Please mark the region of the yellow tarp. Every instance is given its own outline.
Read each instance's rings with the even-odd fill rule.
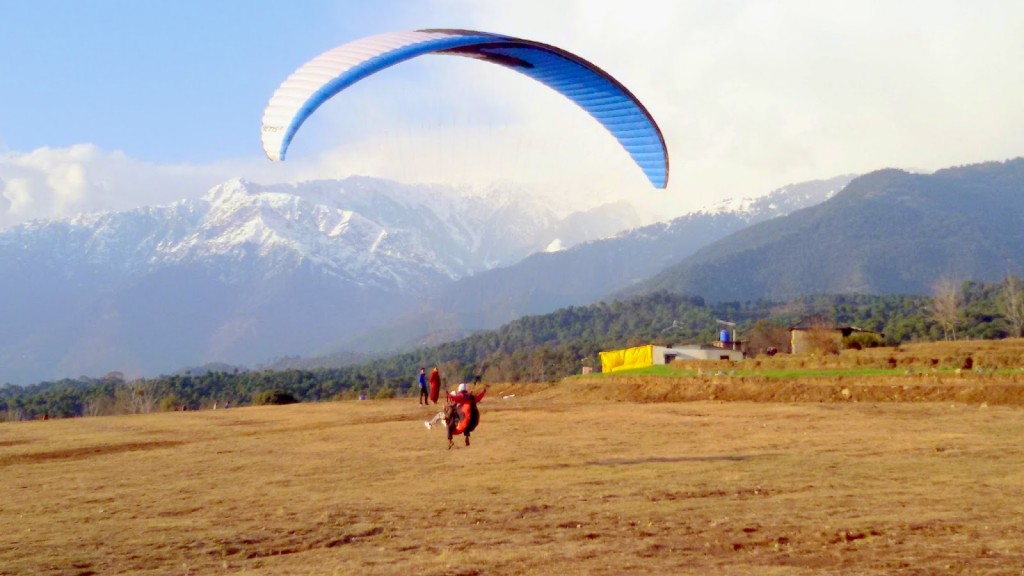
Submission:
[[[601,365],[603,373],[607,373],[622,370],[651,366],[653,363],[653,345],[647,345],[636,347],[604,352],[600,352]]]

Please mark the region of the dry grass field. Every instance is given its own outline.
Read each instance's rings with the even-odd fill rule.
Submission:
[[[442,430],[426,430],[421,422],[432,413],[410,398],[0,424],[0,575],[211,574],[317,575],[322,574],[423,574],[427,575],[624,574],[1024,574],[1024,408],[1012,402],[935,400],[927,396],[863,400],[851,394],[817,401],[674,401],[667,389],[702,385],[697,378],[653,381],[574,379],[557,385],[495,386],[481,405],[482,421],[471,446],[448,450]]]

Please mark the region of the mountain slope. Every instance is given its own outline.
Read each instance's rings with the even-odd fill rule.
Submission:
[[[485,271],[444,286],[428,298],[423,307],[384,328],[376,328],[346,342],[344,346],[380,350],[390,344],[402,344],[412,341],[422,344],[451,340],[474,330],[494,328],[525,315],[542,314],[566,306],[588,304],[640,282],[668,266],[681,260],[703,246],[754,223],[822,202],[840,190],[854,176],[845,176],[791,185],[760,198],[723,202],[708,209],[683,216],[669,222],[646,226],[605,239],[584,243],[566,250],[532,254],[514,265]]]
[[[836,293],[927,293],[940,277],[992,281],[1021,270],[1024,259],[1024,158],[1010,161],[952,168],[929,174],[913,174],[898,170],[882,170],[855,179],[830,201],[746,229],[706,247],[685,260],[627,291],[632,294],[664,290],[702,296],[711,300],[786,299],[805,294]]]

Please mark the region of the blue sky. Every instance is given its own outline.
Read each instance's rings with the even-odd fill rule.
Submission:
[[[395,25],[403,28],[414,24],[414,3],[358,2],[373,10],[356,10],[338,2],[269,2],[233,0],[200,1],[190,0],[3,0],[0,4],[0,49],[7,56],[0,61],[0,74],[7,88],[0,97],[0,134],[7,149],[29,150],[43,146],[60,147],[89,142],[108,150],[119,149],[138,159],[155,162],[207,162],[259,153],[255,125],[272,90],[294,66],[337,43]]]
[[[578,206],[621,198],[668,217],[724,198],[758,195],[788,183],[889,167],[926,170],[1024,155],[1024,4],[1014,0],[846,1],[631,0],[399,1],[0,0],[0,230],[30,219],[68,216],[85,211],[128,208],[202,195],[210,186],[235,176],[266,183],[363,174],[409,181],[445,182],[479,189],[497,181],[557,196]],[[263,108],[276,86],[303,62],[339,44],[376,33],[430,27],[467,28],[504,33],[558,45],[594,62],[620,79],[647,105],[665,133],[673,160],[669,190],[654,191],[613,140],[570,103],[522,77],[499,68],[457,58],[424,59],[380,73],[324,106],[301,130],[284,164],[269,164],[259,146],[259,124]]]

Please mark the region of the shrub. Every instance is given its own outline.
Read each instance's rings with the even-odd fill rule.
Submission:
[[[854,333],[843,339],[844,348],[860,350],[860,349],[880,347],[884,345],[883,340],[877,334],[860,332],[862,333]]]
[[[179,409],[181,403],[177,395],[171,392],[163,397],[160,402],[160,411],[175,411]]]
[[[257,392],[253,398],[253,405],[257,406],[264,405],[283,405],[297,403],[298,401],[292,393],[282,389],[271,389]]]
[[[331,398],[336,401],[354,400],[358,400],[360,394],[365,393],[358,390],[352,388],[348,388],[341,391],[336,394]]]

